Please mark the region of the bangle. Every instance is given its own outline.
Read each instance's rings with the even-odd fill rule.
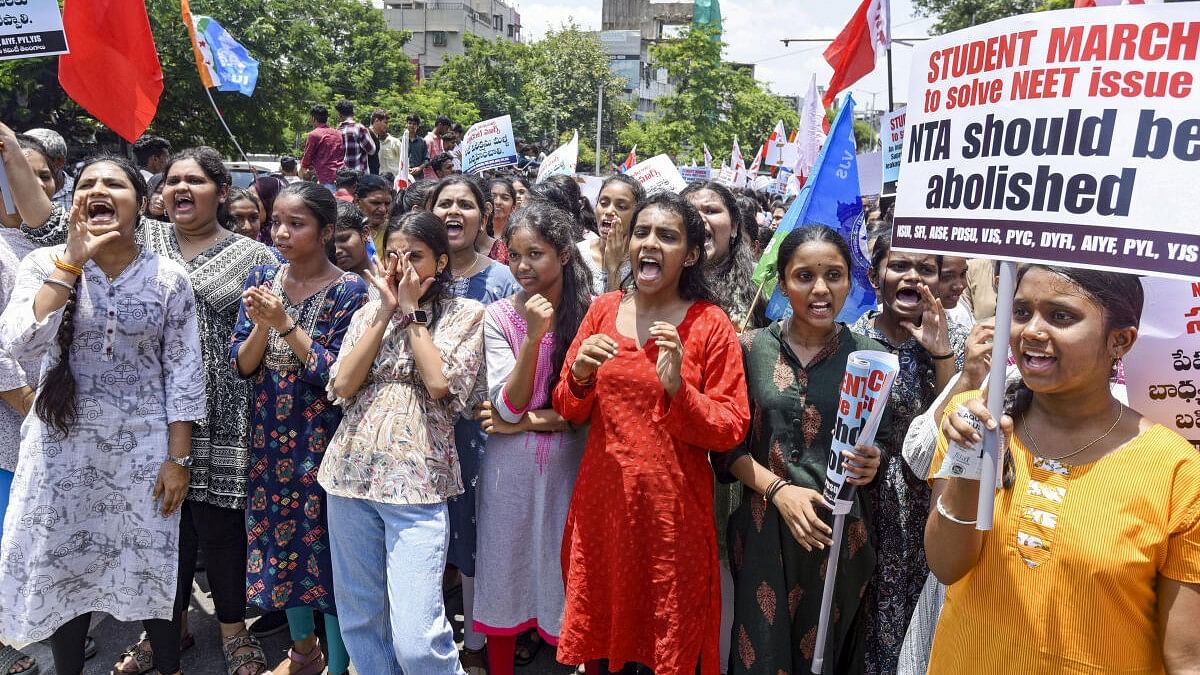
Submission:
[[[55,267],[60,270],[73,274],[76,276],[82,276],[83,272],[83,268],[64,261],[61,257],[55,257],[54,262]]]
[[[936,501],[936,510],[939,515],[954,523],[961,525],[972,526],[976,525],[977,520],[964,520],[951,515],[945,508],[942,502],[941,496],[940,495]]]
[[[765,501],[772,503],[774,498],[783,488],[793,484],[789,479],[777,478],[768,489],[764,496]]]
[[[943,355],[930,355],[933,360],[946,360],[951,359],[956,357],[956,353],[952,350],[950,353]]]
[[[293,322],[290,328],[283,332],[279,333],[279,338],[285,338],[292,333],[297,329],[298,325],[297,323]]]
[[[43,284],[49,284],[61,287],[69,291],[74,291],[74,285],[60,280],[48,277],[43,280]]]
[[[596,380],[596,374],[594,373],[586,380],[582,381],[577,377],[571,368],[570,373],[571,380],[579,387],[590,387],[594,385]]]

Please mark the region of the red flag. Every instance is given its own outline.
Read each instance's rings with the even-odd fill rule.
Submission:
[[[620,166],[620,172],[624,173],[637,164],[636,149],[636,143],[628,154],[624,162]]]
[[[824,58],[835,71],[823,98],[824,107],[828,108],[839,93],[874,70],[877,53],[884,51],[889,43],[887,21],[888,9],[886,0],[863,0],[856,12],[834,41],[824,52]]]
[[[163,77],[144,2],[126,0],[66,0],[62,17],[70,52],[59,57],[59,82],[67,94],[92,115],[126,140],[132,142],[142,135],[154,118],[163,88]]]

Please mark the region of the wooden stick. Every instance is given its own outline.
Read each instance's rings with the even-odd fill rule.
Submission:
[[[739,328],[738,329],[738,333],[744,332],[753,314],[753,311],[762,295],[763,291],[768,279],[764,279],[762,283],[758,287],[755,295],[747,310],[746,315],[743,319]]]

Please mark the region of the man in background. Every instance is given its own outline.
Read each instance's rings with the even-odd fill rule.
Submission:
[[[340,119],[339,130],[343,138],[344,166],[364,174],[370,172],[369,156],[377,151],[377,147],[368,129],[354,119],[353,105],[348,100],[342,100],[335,104]]]
[[[50,168],[54,175],[56,191],[51,198],[53,202],[69,212],[74,186],[74,178],[64,170],[68,149],[64,138],[58,133],[52,130],[44,128],[34,128],[24,133],[42,143],[48,154],[50,161]]]
[[[328,126],[328,109],[323,105],[315,105],[310,108],[310,123],[313,129],[306,138],[305,149],[300,162],[301,176],[307,179],[314,179],[334,193],[336,172],[344,163],[343,137],[339,131]]]
[[[288,155],[280,156],[280,177],[288,184],[301,181],[297,171],[298,160],[294,157]]]
[[[169,160],[171,152],[171,144],[164,138],[151,135],[144,135],[132,144],[132,148],[137,165],[145,180],[149,181],[152,176],[162,173]]]
[[[376,164],[372,173],[383,175],[390,175],[393,180],[399,171],[403,142],[389,133],[390,124],[388,111],[378,109],[372,112],[370,130],[377,140],[378,150],[376,154]]]
[[[428,164],[430,156],[426,141],[418,134],[421,121],[419,115],[412,113],[407,116],[406,125],[409,138],[409,166],[412,177],[422,176]]]

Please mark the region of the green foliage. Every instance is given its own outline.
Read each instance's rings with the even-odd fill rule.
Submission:
[[[472,103],[462,100],[448,91],[437,87],[426,81],[404,94],[388,93],[376,99],[372,108],[381,108],[390,113],[391,133],[397,136],[402,134],[404,121],[408,114],[415,113],[422,119],[422,131],[431,128],[437,116],[445,114],[456,123],[468,127],[482,119],[480,112]]]
[[[938,18],[929,31],[934,34],[942,34],[1016,15],[1038,11],[1069,8],[1073,6],[1072,0],[913,0],[913,7],[919,15]]]
[[[400,94],[412,88],[413,68],[401,51],[409,35],[388,30],[380,10],[358,0],[192,0],[192,13],[212,16],[260,62],[259,79],[252,98],[236,93],[212,92],[229,125],[247,152],[297,151],[308,128],[308,107],[318,102],[331,107],[340,98],[350,99],[362,111],[385,92]],[[235,151],[212,110],[201,85],[178,0],[147,0],[147,7],[166,85],[150,132],[166,137],[177,147],[204,143],[231,154]],[[57,58],[0,62],[0,91],[17,91],[17,96],[0,98],[0,118],[20,128],[52,126],[64,132],[74,144],[93,142],[90,131],[101,127],[65,96],[57,82]]]
[[[604,126],[614,129],[626,123],[631,113],[629,104],[620,99],[621,80],[612,75],[605,55],[596,36],[571,25],[549,33],[541,40],[532,44],[519,44],[499,39],[491,41],[471,35],[464,35],[466,53],[448,59],[431,78],[431,86],[477,108],[481,120],[508,114],[512,117],[514,133],[521,138],[551,146],[561,132],[578,130],[581,136],[595,136],[596,95],[601,86],[605,87]]]
[[[676,39],[664,41],[651,49],[651,57],[656,66],[665,68],[675,88],[674,95],[658,99],[656,113],[642,122],[629,124],[619,135],[623,148],[638,144],[639,156],[669,153],[682,163],[702,159],[704,143],[716,154],[729,147],[736,135],[747,157],[764,141],[781,118],[789,129],[799,125],[798,114],[746,73],[721,60],[722,43],[714,39],[715,33],[711,27],[696,27]]]

